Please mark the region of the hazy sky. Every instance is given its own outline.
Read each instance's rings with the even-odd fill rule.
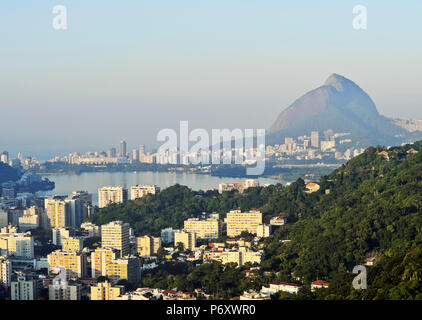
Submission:
[[[99,0],[24,1],[2,0],[0,7],[0,149],[40,156],[75,151],[102,150],[118,145],[120,139],[126,139],[129,149],[141,143],[152,145],[160,128],[176,128],[181,120],[189,120],[190,128],[268,128],[280,112],[304,93],[321,85],[331,73],[339,73],[354,81],[369,94],[382,114],[393,117],[422,118],[422,0],[410,0],[405,2],[380,0],[363,1],[211,0],[132,0],[111,1]],[[355,31],[352,26],[353,6],[362,4],[368,7],[368,30]],[[54,5],[67,6],[68,30],[54,30],[52,26]]]

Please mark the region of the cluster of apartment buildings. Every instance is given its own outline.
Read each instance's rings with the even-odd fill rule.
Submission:
[[[99,208],[103,208],[110,204],[117,203],[122,203],[128,200],[128,189],[124,187],[103,187],[98,189],[98,198]],[[133,200],[144,197],[148,194],[155,194],[159,192],[160,188],[155,185],[135,185],[130,188],[130,199]]]
[[[345,148],[342,148],[343,152],[340,152],[337,147],[340,145],[352,144],[352,140],[346,137],[351,133],[335,133],[330,129],[324,131],[322,134],[318,131],[312,131],[309,136],[305,135],[294,138],[288,137],[285,138],[284,144],[276,144],[272,146],[271,145],[266,147],[266,158],[274,161],[295,160],[303,160],[322,159],[326,157],[334,158],[338,160],[349,160],[353,157],[358,155],[365,150],[361,148],[358,149],[348,148],[344,151]]]
[[[201,263],[216,261],[224,264],[234,263],[240,266],[248,263],[255,265],[262,261],[264,253],[253,242],[236,239],[245,231],[258,239],[269,236],[273,228],[286,223],[285,217],[274,217],[268,225],[263,223],[262,213],[256,210],[245,212],[234,210],[227,213],[225,218],[221,219],[218,213],[203,214],[185,220],[182,229],[164,228],[159,236],[148,235],[136,236],[129,224],[117,220],[101,226],[83,221],[95,212],[96,208],[92,204],[92,195],[85,191],[76,191],[66,196],[56,196],[28,201],[29,206],[10,206],[4,210],[0,210],[0,285],[10,289],[10,300],[33,300],[38,298],[42,288],[48,289],[48,298],[52,300],[107,299],[115,298],[124,300],[151,299],[161,298],[170,300],[179,299],[189,300],[208,296],[199,288],[193,293],[143,288],[133,292],[124,292],[124,287],[117,282],[124,280],[135,285],[140,281],[142,270],[157,267],[156,257],[160,250],[165,259]],[[99,208],[104,207],[112,203],[121,203],[127,200],[129,192],[132,200],[160,192],[157,186],[135,185],[129,189],[118,187],[105,187],[99,189]],[[51,230],[50,244],[57,247],[44,255],[36,253],[36,249],[43,252],[43,244],[32,234],[41,230]],[[253,180],[247,180],[239,190],[245,190],[249,187],[259,185]],[[223,235],[229,238],[225,241],[215,242]],[[87,245],[93,239],[98,239],[95,245]],[[226,189],[239,187],[225,185]]]
[[[18,153],[17,158],[11,158],[8,151],[5,150],[0,153],[0,163],[3,163],[8,165],[12,167],[21,167],[26,170],[37,167],[41,164],[40,163],[35,157],[28,157],[24,158],[22,153],[20,152]]]

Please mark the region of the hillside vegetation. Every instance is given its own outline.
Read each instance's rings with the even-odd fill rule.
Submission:
[[[277,185],[249,189],[242,195],[235,192],[226,192],[221,195],[214,191],[195,192],[183,186],[177,185],[164,190],[160,194],[105,208],[91,218],[93,222],[101,224],[117,219],[129,222],[138,234],[157,234],[164,227],[182,228],[184,220],[202,212],[219,212],[223,215],[231,209],[247,210],[255,207],[263,211],[265,223],[273,216],[283,213],[288,216],[289,222],[264,241],[265,258],[260,273],[253,282],[246,282],[242,276],[232,277],[231,293],[236,293],[249,287],[256,288],[270,280],[261,272],[270,271],[277,276],[277,280],[297,281],[306,285],[297,296],[281,295],[280,298],[355,299],[403,299],[422,298],[422,141],[411,145],[389,148],[388,157],[378,153],[387,149],[380,147],[370,147],[362,154],[320,180],[320,191],[310,194],[305,193],[305,182],[300,179],[288,187]],[[374,257],[376,266],[368,267],[368,289],[358,291],[351,288],[354,275],[351,271],[355,265],[363,264],[367,257]],[[189,289],[200,280],[194,277],[206,266],[200,266],[183,275],[178,284],[181,288]],[[312,293],[308,290],[310,282],[321,278],[330,282],[329,289]],[[412,148],[419,153],[407,153]],[[147,277],[148,285],[155,282]],[[228,286],[227,278],[221,277]],[[223,288],[214,283],[214,288]],[[237,268],[238,273],[243,268]]]

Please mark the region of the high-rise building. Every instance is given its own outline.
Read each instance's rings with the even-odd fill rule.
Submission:
[[[139,148],[139,160],[140,162],[144,162],[145,151],[145,147],[142,143]]]
[[[99,204],[99,208],[103,208],[112,203],[122,203],[128,200],[128,191],[126,188],[120,187],[104,187],[98,189]]]
[[[96,284],[98,285],[94,286],[91,286],[91,300],[115,300],[116,298],[124,293],[124,286],[112,286],[111,283],[107,282],[101,282]]]
[[[311,146],[315,148],[319,148],[319,132],[317,131],[312,131],[311,134]]]
[[[258,211],[252,211],[243,213],[239,210],[231,210],[227,215],[227,237],[235,237],[239,235],[244,231],[248,232],[252,234],[256,234],[258,225],[262,224],[262,213]]]
[[[11,283],[12,267],[10,260],[7,259],[1,256],[0,257],[0,288],[1,286],[6,287],[10,287]]]
[[[120,142],[120,157],[126,157],[127,151],[126,153],[126,148],[127,146],[125,141],[123,140],[121,141]]]
[[[65,252],[61,250],[56,250],[49,254],[47,257],[48,262],[50,266],[50,271],[51,271],[57,268],[62,267],[66,269],[66,275],[68,279],[75,278],[79,278],[84,277],[87,273],[87,261],[85,253],[81,252]]]
[[[113,147],[113,148],[108,149],[107,153],[107,157],[110,158],[115,158],[117,153],[116,152],[116,148]]]
[[[119,253],[118,250],[110,248],[97,248],[96,250],[91,253],[91,273],[93,278],[97,278],[100,276],[106,276],[107,274],[107,270],[108,264],[112,263],[111,262],[119,257]]]
[[[9,162],[9,155],[7,151],[3,151],[0,155],[0,162],[2,162],[6,164],[10,163]]]
[[[146,235],[141,237],[137,237],[137,251],[140,256],[151,256],[152,254],[156,254],[161,246],[161,238],[159,237],[155,237]]]
[[[184,221],[184,230],[196,233],[197,239],[214,239],[220,237],[221,233],[221,225],[218,219],[209,218],[207,219],[191,218]]]
[[[161,239],[162,243],[168,244],[174,242],[174,235],[178,230],[173,229],[170,227],[161,230]]]
[[[179,243],[183,243],[183,248],[186,250],[194,251],[196,246],[196,241],[197,237],[195,232],[190,232],[183,230],[175,232],[174,237],[174,242],[175,248]]]
[[[38,291],[37,280],[30,276],[22,273],[12,278],[11,285],[11,300],[36,300],[38,295]]]
[[[9,222],[8,219],[8,212],[6,210],[0,209],[0,228],[7,226]]]
[[[84,219],[88,216],[88,212],[92,204],[92,195],[85,191],[73,191],[68,197],[65,201],[69,204],[69,225],[75,227],[79,227]]]
[[[80,283],[73,282],[69,283],[66,279],[65,268],[60,268],[62,269],[63,277],[59,275],[54,278],[52,282],[48,287],[49,291],[49,300],[81,300],[81,287],[82,287]]]
[[[65,201],[63,197],[55,197],[52,199],[45,199],[45,210],[48,220],[48,226],[52,228],[59,227],[64,227],[69,226],[70,222],[70,207],[69,203]]]
[[[141,273],[141,266],[139,257],[130,256],[119,258],[114,260],[107,265],[107,276],[113,283],[123,279],[133,284],[137,283],[140,279]]]
[[[133,162],[139,162],[139,153],[137,149],[133,149],[132,154],[132,158]]]
[[[30,259],[34,259],[34,242],[33,238],[30,233],[0,233],[0,252],[6,253],[7,256],[14,256],[18,258]]]
[[[129,242],[129,224],[121,221],[114,221],[107,224],[101,226],[101,232],[102,248],[113,248],[119,250],[121,256],[125,256],[130,253]]]
[[[132,186],[130,190],[131,194],[131,200],[136,200],[134,199],[140,198],[148,194],[155,194],[159,192],[160,190],[160,188],[154,185],[135,185],[137,186]]]

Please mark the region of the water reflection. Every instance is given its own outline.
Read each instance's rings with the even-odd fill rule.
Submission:
[[[98,188],[105,186],[123,186],[129,188],[133,185],[139,184],[150,185],[154,184],[163,189],[173,185],[177,183],[188,186],[194,190],[199,190],[218,189],[218,185],[223,182],[231,183],[232,182],[241,182],[245,180],[244,178],[229,178],[225,177],[221,178],[208,175],[184,173],[156,172],[89,172],[85,173],[68,175],[51,175],[45,176],[55,182],[55,189],[51,191],[42,193],[42,195],[66,195],[77,190],[85,190],[93,194],[93,200],[94,204],[98,204]],[[278,183],[281,181],[267,178],[259,178],[260,185]]]

